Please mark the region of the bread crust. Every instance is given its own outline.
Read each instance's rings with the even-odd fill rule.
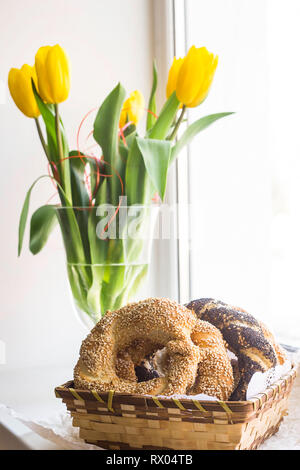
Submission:
[[[278,344],[277,345],[271,332],[260,322],[251,315],[242,309],[211,298],[203,298],[192,301],[185,306],[194,311],[199,319],[206,321],[212,324],[220,330],[228,347],[236,356],[238,360],[239,376],[239,381],[233,393],[230,398],[232,400],[246,400],[246,393],[250,380],[255,372],[264,372],[273,367],[284,362],[285,358],[285,354]]]

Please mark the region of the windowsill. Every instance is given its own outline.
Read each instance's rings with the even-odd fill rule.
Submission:
[[[14,370],[0,371],[1,382],[0,399],[0,403],[10,407],[17,412],[31,419],[42,420],[65,410],[64,405],[54,396],[54,387],[61,384],[72,378],[72,366],[63,368],[59,367],[47,367],[27,368],[20,370]],[[6,411],[0,409],[0,449],[47,450],[57,450],[61,448],[30,431],[28,427],[24,425],[16,419],[11,417]]]

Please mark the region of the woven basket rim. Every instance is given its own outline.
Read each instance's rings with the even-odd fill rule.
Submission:
[[[114,398],[121,402],[126,402],[128,399],[141,401],[154,400],[163,405],[162,407],[167,407],[175,402],[180,400],[180,404],[187,406],[196,402],[200,405],[210,408],[211,405],[220,405],[225,409],[228,407],[233,408],[238,407],[239,409],[242,407],[249,408],[250,405],[253,410],[261,408],[264,403],[276,396],[276,394],[281,392],[282,388],[286,389],[289,383],[295,379],[297,372],[297,366],[293,363],[290,371],[271,385],[265,391],[258,394],[248,400],[240,401],[201,400],[196,400],[192,398],[180,398],[177,400],[173,397],[166,397],[115,392],[113,390],[106,392],[102,392],[95,390],[79,389],[75,389],[71,386],[74,385],[73,380],[67,382],[55,388],[55,393],[58,398],[62,398],[59,394],[68,392],[79,399],[82,400],[89,398],[95,399],[95,392],[100,399],[109,402]]]

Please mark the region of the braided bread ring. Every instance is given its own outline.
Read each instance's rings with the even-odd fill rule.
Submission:
[[[109,312],[102,318],[83,342],[81,347],[79,360],[74,370],[74,380],[76,388],[94,389],[101,391],[113,390],[119,392],[155,395],[159,394],[170,395],[177,393],[185,393],[186,389],[192,385],[196,376],[200,352],[198,347],[194,345],[191,339],[191,333],[197,320],[195,314],[186,308],[166,299],[148,299],[141,302],[130,304],[114,312]],[[124,350],[137,340],[141,340],[142,346],[136,359],[142,359],[149,350],[154,351],[165,346],[169,357],[166,377],[161,377],[138,383],[119,377],[116,372],[116,361],[118,352]]]
[[[231,397],[231,400],[245,400],[248,385],[254,373],[258,371],[264,372],[278,363],[283,360],[284,353],[277,344],[275,349],[275,343],[274,339],[269,331],[251,315],[243,310],[209,298],[205,298],[192,301],[186,306],[196,312],[199,319],[207,321],[216,326],[222,333],[223,337],[227,344],[229,349],[237,356],[240,375],[240,380]]]
[[[287,358],[286,354],[279,344],[277,344],[273,335],[269,329],[268,331],[268,329],[264,323],[260,321],[259,323],[263,333],[265,337],[272,345],[274,349],[276,355],[277,361],[277,363],[281,365],[285,362]]]
[[[282,365],[285,361],[287,358],[285,351],[281,347],[278,343],[276,343],[275,339],[272,333],[262,321],[258,321],[258,322],[263,334],[267,340],[271,343],[274,349],[276,356],[277,360],[277,364],[278,364]],[[233,309],[249,315],[247,311],[239,307],[232,307]]]

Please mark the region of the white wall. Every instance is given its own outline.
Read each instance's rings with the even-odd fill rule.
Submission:
[[[35,178],[47,171],[46,162],[37,137],[33,121],[24,117],[15,106],[7,92],[5,103],[0,105],[1,179],[1,203],[2,215],[0,239],[1,261],[1,292],[0,339],[6,344],[6,365],[0,365],[0,370],[43,364],[55,365],[74,364],[81,340],[86,333],[75,318],[69,295],[61,240],[58,230],[41,253],[34,257],[27,250],[28,238],[27,234],[21,258],[17,259],[17,237],[19,216],[26,192]],[[1,2],[0,31],[1,57],[0,62],[0,80],[6,83],[8,71],[12,66],[19,67],[24,63],[33,64],[35,53],[40,46],[59,43],[68,51],[72,65],[72,89],[68,100],[61,107],[62,116],[68,133],[70,145],[74,145],[77,128],[85,113],[102,102],[106,95],[120,80],[128,91],[139,88],[147,98],[150,90],[153,52],[152,43],[152,0],[146,0],[28,0],[11,0],[7,2]],[[32,199],[31,210],[46,203],[54,189],[48,182],[41,182],[34,192]]]

